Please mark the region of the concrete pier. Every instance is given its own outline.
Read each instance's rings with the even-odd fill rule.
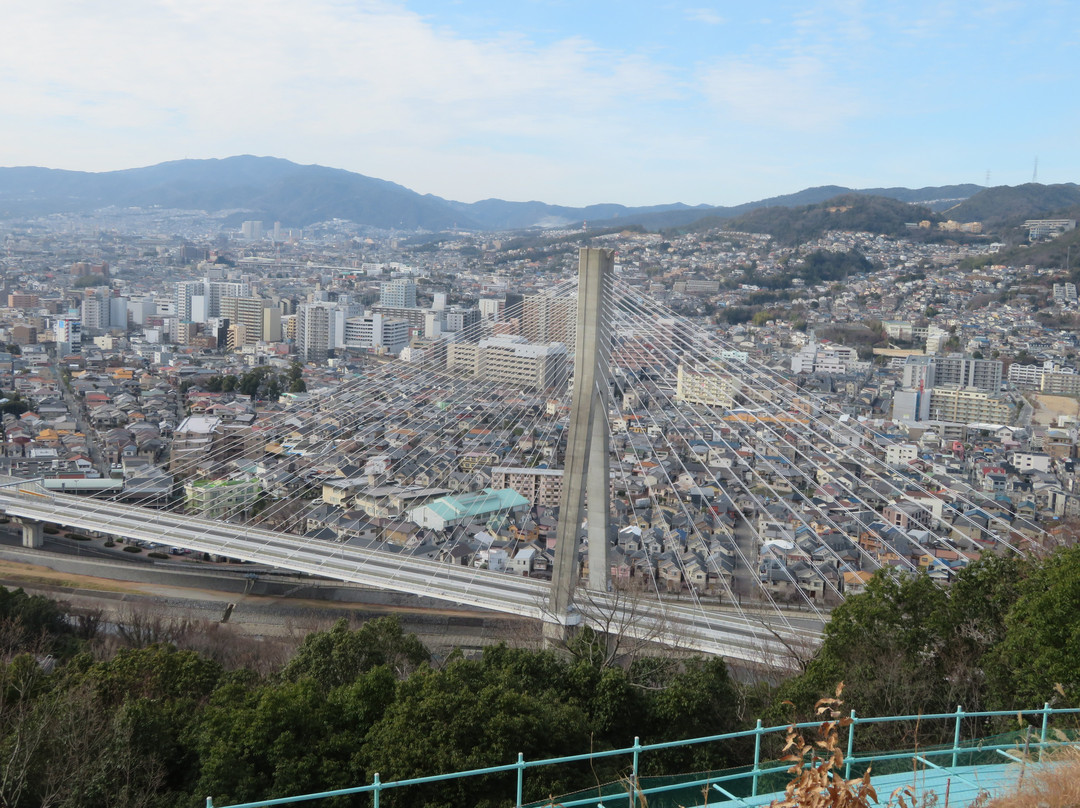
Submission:
[[[556,544],[553,577],[545,624],[545,637],[552,643],[562,642],[579,619],[572,606],[579,573],[578,559],[579,539],[585,515],[586,491],[588,495],[588,530],[590,561],[589,587],[607,592],[610,574],[608,558],[609,470],[607,435],[607,398],[609,394],[607,359],[609,353],[604,307],[610,296],[615,254],[607,249],[582,248],[580,252],[573,395],[571,405]]]
[[[44,524],[40,521],[25,519],[18,519],[17,522],[21,525],[22,531],[22,545],[27,548],[33,549],[37,549],[42,547],[44,543],[43,538],[43,530]]]

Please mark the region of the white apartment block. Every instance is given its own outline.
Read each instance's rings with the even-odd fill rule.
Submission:
[[[728,409],[735,407],[735,396],[741,392],[741,384],[739,380],[728,374],[691,369],[680,363],[677,370],[676,401]]]
[[[477,343],[451,343],[447,350],[447,366],[449,370],[462,371],[501,385],[539,390],[564,383],[569,372],[567,348],[562,343],[532,344],[522,337],[495,337],[481,340]]]
[[[905,466],[918,457],[918,447],[913,443],[903,443],[887,445],[885,455],[886,463],[891,466]]]
[[[399,354],[409,343],[410,325],[404,320],[391,318],[377,312],[369,312],[363,316],[347,318],[345,322],[345,346],[352,349],[372,350],[377,352]]]

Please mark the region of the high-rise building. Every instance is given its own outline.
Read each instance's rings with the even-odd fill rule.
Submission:
[[[263,236],[263,222],[251,220],[242,223],[241,229],[241,233],[244,238],[248,240],[260,240]]]
[[[54,324],[54,338],[58,356],[64,356],[81,353],[81,341],[82,325],[80,320],[72,318],[58,319]]]
[[[333,303],[321,302],[300,304],[297,312],[295,322],[297,352],[307,361],[321,361],[326,359],[331,351],[345,346],[345,311]]]
[[[1000,391],[1003,375],[1003,363],[999,360],[977,359],[956,354],[946,356],[910,356],[905,361],[903,372],[903,383],[905,387],[913,388],[950,387],[973,388],[990,392]]]
[[[935,387],[930,392],[930,418],[937,420],[965,423],[982,422],[1005,424],[1010,422],[1012,409],[1008,402],[999,394],[971,388],[944,387]]]
[[[239,345],[254,345],[260,341],[277,342],[281,340],[281,313],[279,308],[273,305],[272,301],[253,297],[222,297],[220,307],[221,317],[227,318],[232,325],[244,325],[243,337]]]
[[[398,308],[416,308],[416,284],[414,280],[407,278],[399,278],[381,284],[379,305]]]
[[[530,341],[538,343],[559,342],[573,350],[576,333],[577,300],[572,297],[554,297],[543,293],[524,296],[522,306],[521,327],[522,335]]]
[[[328,357],[329,345],[329,310],[326,306],[315,303],[307,303],[299,305],[296,317],[296,343],[297,353],[301,355],[305,361],[323,361]]]
[[[110,295],[108,289],[100,289],[87,290],[81,305],[82,326],[90,334],[102,333],[110,328]]]
[[[250,289],[247,283],[218,280],[205,278],[198,281],[185,281],[176,283],[175,305],[176,315],[180,321],[201,323],[213,318],[221,316],[221,300],[226,297],[250,297]]]

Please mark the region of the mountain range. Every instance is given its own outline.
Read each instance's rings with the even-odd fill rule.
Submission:
[[[959,209],[989,193],[985,208],[996,210],[993,193],[1018,189],[987,189],[971,184],[921,188],[850,189],[838,186],[823,186],[732,207],[692,206],[679,203],[640,207],[606,204],[577,207],[557,206],[537,201],[517,202],[493,199],[464,203],[421,194],[395,183],[339,169],[295,163],[278,158],[245,155],[221,159],[171,161],[148,167],[96,173],[29,167],[0,168],[0,219],[18,219],[58,213],[78,213],[113,207],[156,207],[230,214],[225,221],[230,225],[249,218],[281,223],[287,227],[302,227],[336,218],[378,228],[439,231],[448,229],[503,230],[580,225],[584,220],[595,226],[640,225],[656,228],[685,225],[708,217],[726,221],[759,208],[813,205],[845,194],[878,196],[921,205],[932,210]],[[1080,188],[1071,185],[1034,187],[1058,189],[1044,205],[1034,191],[1023,194],[1025,215],[1043,215],[1070,204],[1080,204]]]

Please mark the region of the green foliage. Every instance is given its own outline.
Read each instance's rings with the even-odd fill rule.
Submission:
[[[387,666],[403,677],[429,660],[430,654],[415,636],[403,632],[397,619],[392,616],[369,621],[356,630],[350,630],[347,619],[339,619],[329,631],[309,634],[292,659],[281,672],[286,682],[308,677],[325,690],[351,683],[360,675],[378,666]]]
[[[1016,598],[1017,584],[1026,573],[1026,564],[1013,558],[988,557],[963,569],[947,591],[923,574],[899,574],[881,571],[872,579],[863,595],[851,596],[832,612],[821,648],[804,673],[781,685],[777,701],[790,700],[801,714],[839,682],[845,682],[845,701],[863,715],[886,715],[948,712],[961,703],[969,710],[986,709],[998,696],[985,686],[993,665],[991,653],[1005,635],[1006,615]],[[784,720],[791,717],[778,708],[773,715]]]
[[[199,793],[210,794],[223,801],[256,798],[271,798],[357,785],[370,779],[364,766],[362,739],[394,699],[395,681],[388,668],[378,667],[327,693],[315,680],[309,678],[275,684],[230,683],[218,691],[203,718],[195,738],[195,746],[201,766]]]
[[[259,399],[276,401],[284,391],[293,392],[306,392],[306,385],[301,375],[302,371],[300,364],[295,362],[284,375],[271,366],[261,366],[239,375],[217,375],[201,380],[199,386],[211,393],[237,393]],[[186,393],[186,389],[182,389],[181,393]]]
[[[1014,586],[1017,598],[1005,618],[1001,639],[992,656],[991,680],[996,698],[1002,703],[1040,704],[1045,701],[1060,701],[1057,686],[1062,686],[1064,699],[1072,706],[1080,702],[1080,614],[1077,609],[1080,599],[1080,545],[1060,550],[1033,570],[1031,575]]]
[[[55,601],[43,596],[26,594],[21,588],[12,590],[0,586],[0,625],[4,626],[6,653],[34,650],[41,653],[64,654],[72,653],[76,647],[72,640],[72,631],[63,612]]]
[[[519,751],[531,759],[565,754],[567,750],[589,748],[588,716],[578,701],[559,699],[559,680],[550,681],[542,690],[530,690],[528,681],[520,681],[505,668],[458,659],[439,672],[424,668],[400,685],[396,701],[368,735],[366,748],[372,768],[393,779],[493,765],[497,761],[510,762]],[[497,805],[506,797],[505,778],[491,777],[440,785],[408,794],[409,804],[444,805]],[[571,768],[542,772],[529,779],[529,799],[537,799],[572,788]]]

